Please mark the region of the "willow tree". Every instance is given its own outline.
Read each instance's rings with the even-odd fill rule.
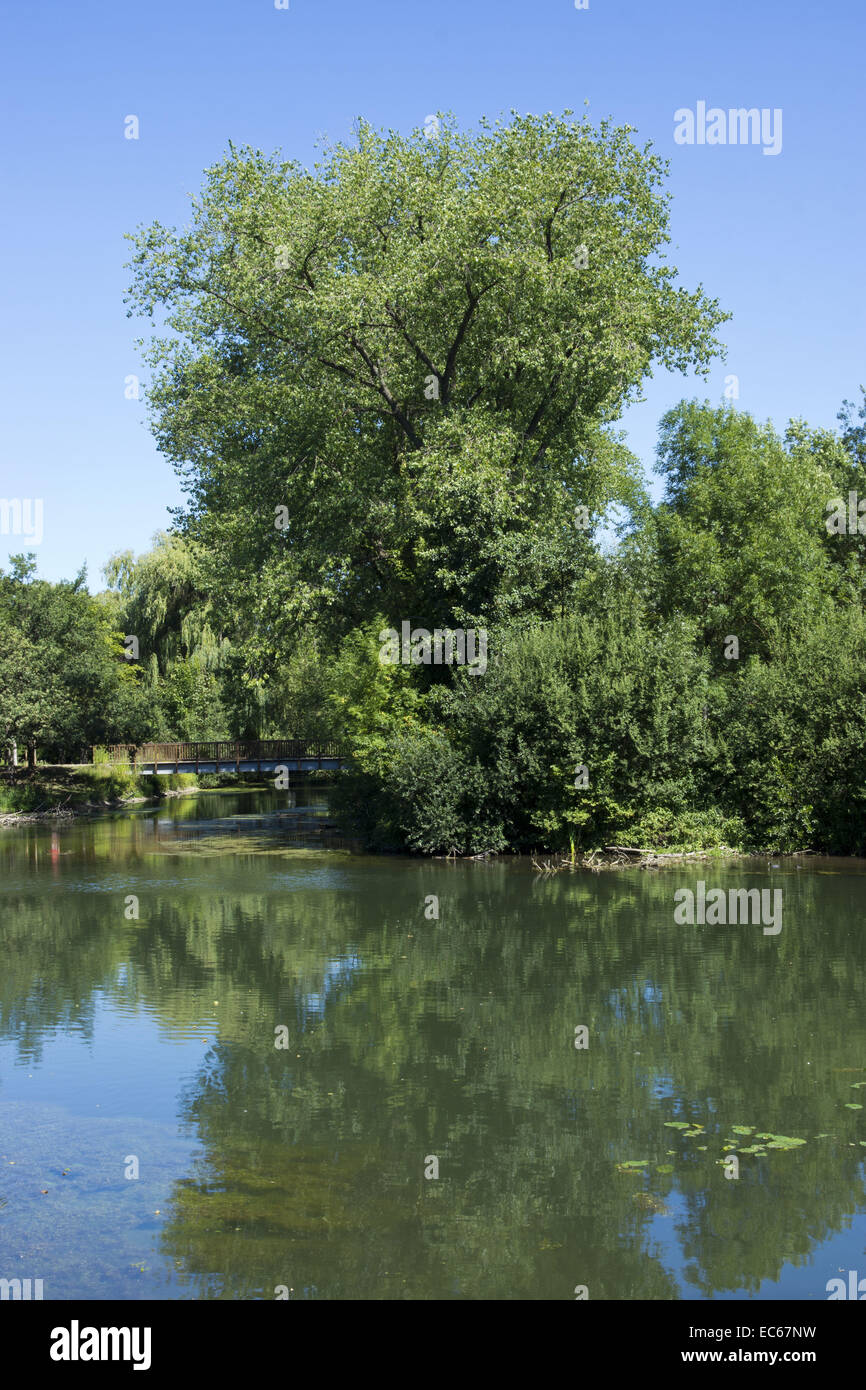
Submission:
[[[669,210],[664,161],[631,141],[630,127],[592,126],[565,116],[515,117],[465,135],[447,118],[405,137],[359,124],[355,144],[332,148],[313,170],[235,146],[206,176],[188,228],[180,232],[155,224],[136,235],[129,309],[151,319],[149,396],[157,442],[182,475],[189,499],[182,525],[204,544],[213,591],[243,606],[240,633],[262,678],[299,624],[335,637],[378,614],[434,626],[547,611],[585,563],[593,525],[612,500],[629,500],[638,487],[635,463],[610,428],[656,363],[704,372],[720,347],[714,333],[726,315],[700,289],[685,291],[665,259]]]
[[[126,632],[137,637],[140,667],[146,674],[148,686],[162,708],[162,736],[185,739],[225,737],[228,721],[221,697],[229,683],[228,676],[234,654],[224,632],[231,623],[231,615],[224,612],[224,606],[211,600],[205,588],[196,546],[180,535],[160,532],[153,537],[152,549],[136,558],[130,550],[114,554],[102,570],[110,589],[103,596]]]

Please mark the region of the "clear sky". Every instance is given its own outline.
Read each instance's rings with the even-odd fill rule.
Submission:
[[[481,115],[572,110],[629,123],[671,161],[673,261],[688,289],[700,283],[735,316],[723,329],[729,359],[715,367],[708,383],[659,372],[623,421],[632,447],[650,467],[660,413],[686,394],[722,399],[727,373],[739,377],[739,405],[782,426],[791,415],[831,426],[843,397],[855,398],[864,380],[866,204],[863,190],[865,0],[725,0],[590,0],[586,10],[566,0],[294,0],[279,10],[273,0],[74,0],[12,0],[0,28],[3,179],[0,248],[4,300],[0,363],[3,408],[0,497],[43,499],[45,536],[36,547],[23,536],[0,534],[0,566],[10,552],[33,548],[45,578],[70,577],[86,561],[91,589],[101,587],[101,566],[115,549],[144,550],[182,497],[173,470],[153,446],[142,402],[125,399],[125,379],[143,372],[133,343],[141,328],[124,310],[126,232],[152,220],[182,225],[203,168],[219,159],[230,139],[312,163],[318,139],[350,139],[355,118],[406,131],[441,109],[471,127]],[[676,144],[674,112],[702,101],[709,107],[782,110],[782,152],[767,156],[760,145]],[[140,139],[124,138],[126,116],[139,117]]]

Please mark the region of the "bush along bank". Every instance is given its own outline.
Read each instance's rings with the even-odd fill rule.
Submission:
[[[708,649],[695,621],[678,616],[653,622],[634,605],[599,616],[575,616],[518,631],[491,633],[489,667],[483,679],[457,678],[410,701],[398,683],[371,719],[353,732],[354,767],[338,779],[334,806],[343,824],[359,833],[368,847],[437,855],[543,851],[575,860],[619,846],[651,853],[820,852],[861,855],[866,851],[866,620],[857,609],[815,616],[809,628],[792,635],[773,635],[765,652],[745,657],[731,670]]]

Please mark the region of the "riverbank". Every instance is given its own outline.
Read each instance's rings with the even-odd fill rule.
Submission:
[[[744,850],[722,845],[711,849],[673,851],[631,847],[609,846],[580,855],[557,857],[539,860],[535,854],[531,856],[533,869],[544,875],[571,870],[586,870],[598,872],[606,869],[629,868],[661,868],[683,862],[765,858],[776,860],[813,856],[820,852],[813,849],[803,849],[785,854],[760,848]]]
[[[97,764],[44,766],[32,771],[20,768],[13,781],[0,782],[0,827],[68,820],[115,811],[138,804],[156,804],[167,799],[222,790],[257,790],[265,786],[256,773],[243,773],[143,775],[133,774],[129,768]],[[307,780],[325,780],[329,773],[311,773]]]
[[[35,772],[20,768],[13,782],[0,782],[0,828],[55,821],[64,822],[78,818],[114,813],[124,808],[216,791],[246,790],[250,792],[272,786],[253,772],[243,773],[140,775],[123,766],[99,764],[83,765],[40,766]],[[518,858],[529,859],[533,869],[543,877],[568,871],[598,872],[623,868],[657,869],[679,863],[762,857],[772,859],[804,857],[821,853],[814,848],[805,848],[782,855],[777,851],[753,847],[744,848],[722,844],[700,849],[662,846],[609,845],[571,854],[549,850],[517,851]],[[432,855],[431,859],[500,861],[516,857],[514,852],[463,855]],[[334,777],[332,772],[314,772],[304,775],[304,781],[329,782]]]
[[[129,769],[97,765],[42,765],[33,770],[21,769],[0,783],[0,825],[11,825],[86,815],[152,800],[157,802],[168,790],[188,790],[196,778],[170,777],[162,779],[134,774]]]

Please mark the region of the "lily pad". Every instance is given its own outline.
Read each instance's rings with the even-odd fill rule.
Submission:
[[[731,1128],[733,1133],[743,1135],[748,1135],[754,1133],[754,1126],[749,1126],[733,1125]]]
[[[863,1104],[852,1103],[845,1103],[846,1108],[854,1110],[863,1110]]]
[[[767,1146],[776,1149],[782,1149],[799,1147],[807,1142],[805,1139],[776,1134],[763,1133],[755,1136],[759,1140],[769,1141]]]
[[[674,1165],[665,1164],[656,1166],[656,1173],[669,1174],[674,1172]]]
[[[664,1122],[664,1126],[681,1130],[686,1130],[691,1128],[690,1124],[683,1122]]]
[[[632,1160],[616,1164],[617,1171],[628,1172],[636,1172],[649,1166],[649,1160]]]

